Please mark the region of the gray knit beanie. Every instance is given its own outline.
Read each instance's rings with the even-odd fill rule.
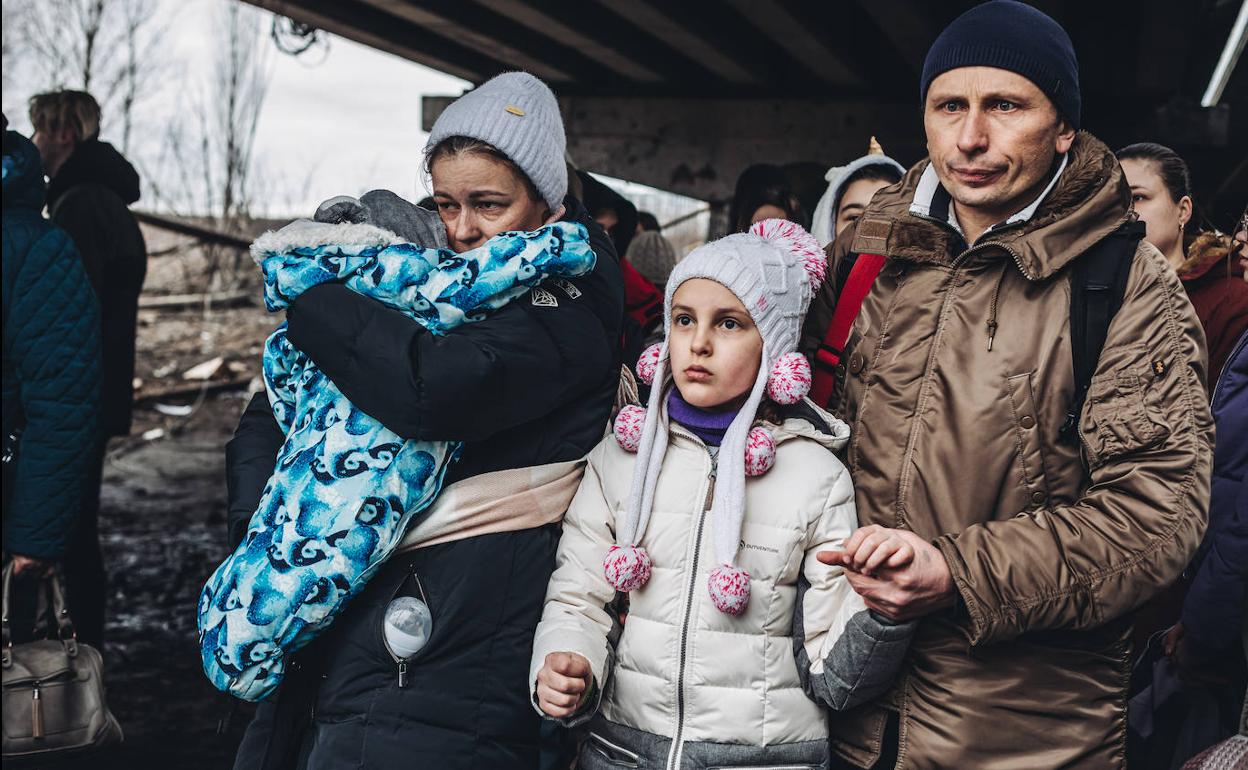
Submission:
[[[657,286],[664,286],[677,262],[675,248],[660,232],[646,231],[636,236],[631,242],[626,253],[626,260],[645,278]]]
[[[538,78],[523,72],[509,72],[497,76],[465,94],[446,108],[434,124],[427,145],[427,153],[448,137],[464,136],[486,142],[506,154],[528,177],[552,211],[561,207],[568,185],[565,161],[566,137],[557,101],[551,90]]]

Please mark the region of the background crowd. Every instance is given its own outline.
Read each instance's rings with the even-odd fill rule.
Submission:
[[[998,171],[967,169],[1035,140],[982,127],[940,131],[941,114],[923,117],[931,159],[894,159],[867,133],[862,154],[824,170],[759,161],[739,175],[727,218],[732,234],[778,218],[807,229],[827,252],[828,282],[811,304],[800,346],[818,373],[826,333],[868,253],[900,259],[870,277],[860,313],[828,368],[838,381],[827,408],[850,425],[855,439],[841,454],[854,477],[860,525],[917,537],[909,547],[949,565],[941,598],[889,594],[887,577],[851,581],[869,608],[903,622],[922,617],[903,705],[897,691],[850,712],[829,737],[845,767],[991,766],[1003,755],[1025,768],[1040,734],[1056,729],[1051,766],[1172,768],[1248,729],[1245,695],[1248,616],[1248,207],[1236,222],[1211,222],[1202,211],[1182,155],[1145,137],[1113,151],[1080,128],[1077,61],[1063,32],[1049,17],[1006,1],[951,24],[929,53],[921,90],[952,88],[949,77],[985,69],[1023,78],[1057,115],[1044,159],[1016,195],[996,208],[967,192]],[[398,233],[423,221],[442,228],[453,252],[478,249],[499,233],[564,222],[585,226],[599,263],[591,275],[544,286],[463,330],[434,336],[394,310],[333,283],[308,290],[288,311],[289,336],[353,403],[405,439],[463,441],[443,494],[456,505],[518,510],[537,498],[528,476],[513,489],[499,475],[575,462],[592,451],[624,397],[617,373],[664,336],[681,255],[655,218],[566,158],[557,107],[542,131],[499,128],[471,92],[439,121],[425,159],[435,193],[416,207],[371,210],[369,221]],[[146,246],[130,207],[142,198],[139,174],[100,134],[108,118],[88,92],[56,90],[30,99],[31,136],[4,134],[4,551],[15,579],[14,637],[26,639],[34,606],[17,595],[55,572],[63,577],[77,638],[109,655],[105,627],[109,569],[101,556],[98,517],[105,447],[131,429],[137,305],[147,266]],[[238,767],[343,766],[369,745],[374,765],[449,758],[499,767],[566,764],[578,734],[539,720],[530,691],[500,685],[529,678],[529,655],[558,547],[559,525],[524,520],[428,547],[399,549],[322,639],[307,648],[279,694],[263,702],[239,752]],[[253,398],[229,447],[230,549],[242,540],[284,438],[264,393]],[[1116,237],[1124,241],[1119,290],[1081,385],[1068,369],[1080,292],[1049,280]],[[413,574],[437,611],[439,653],[416,667],[413,688],[388,689],[394,660],[370,658],[380,614],[394,595],[413,591]],[[985,387],[978,374],[1021,349],[1038,364]],[[967,350],[932,384],[941,349],[931,341],[938,329]],[[568,508],[576,483],[553,475],[541,487]],[[1000,734],[968,750],[974,720],[994,720]],[[1116,668],[1098,663],[1120,653],[1129,666],[1130,687],[1115,690]],[[986,41],[986,31],[1020,40],[1014,59]],[[1065,438],[1069,391],[1087,399]],[[977,107],[952,96],[936,108],[971,115]],[[910,397],[937,399],[923,414],[906,414]],[[927,420],[934,443],[911,433],[911,420]],[[998,409],[1010,431],[984,431]],[[481,179],[503,189],[482,204]],[[1035,530],[1011,534],[1023,511]],[[885,456],[920,470],[886,468]]]

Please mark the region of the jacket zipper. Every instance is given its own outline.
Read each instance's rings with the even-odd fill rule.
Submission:
[[[383,625],[381,633],[383,645],[389,655],[395,663],[397,672],[397,685],[400,690],[406,688],[409,682],[409,662],[415,655],[405,658],[401,658],[395,654],[386,637],[384,623],[384,611],[383,614]],[[420,600],[428,604],[427,600],[422,589],[417,589],[421,592]],[[419,580],[416,576],[415,571],[411,569],[411,576],[417,580],[417,584],[419,587]]]
[[[714,498],[714,489],[717,472],[717,457],[708,451],[711,463],[708,479],[707,493],[699,517],[693,548],[687,598],[682,622],[678,663],[677,692],[677,725],[666,766],[670,770],[679,768],[683,753],[684,699],[684,680],[687,656],[689,625],[696,587],[702,537],[707,513],[710,509]]]
[[[408,683],[408,666],[410,658],[400,658],[395,654],[386,638],[384,624],[384,619],[381,633],[383,645],[389,655],[395,664],[397,669],[397,684],[400,689],[406,688]]]
[[[910,477],[910,459],[916,444],[921,423],[920,414],[935,361],[935,356],[940,344],[943,320],[956,287],[955,282],[964,264],[975,254],[995,246],[1001,248],[1011,255],[1025,277],[1029,274],[1023,270],[1018,256],[1014,251],[1002,244],[994,242],[989,242],[970,247],[951,262],[952,272],[949,279],[949,286],[945,291],[937,317],[937,326],[930,347],[922,378],[918,402],[903,456],[902,474],[899,479],[896,505],[899,510],[904,507],[907,487]],[[948,223],[941,223],[936,219],[929,217],[920,217],[949,228]],[[906,528],[907,523],[898,519],[895,525]]]

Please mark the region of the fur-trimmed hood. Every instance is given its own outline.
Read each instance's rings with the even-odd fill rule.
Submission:
[[[1242,276],[1243,270],[1238,260],[1230,259],[1231,237],[1215,232],[1205,232],[1198,236],[1188,248],[1185,259],[1176,271],[1184,282],[1196,281],[1207,276],[1214,278],[1233,278]],[[1215,267],[1222,262],[1228,263],[1224,272],[1215,271]]]

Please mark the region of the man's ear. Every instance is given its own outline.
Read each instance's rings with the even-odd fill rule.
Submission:
[[[1055,145],[1056,152],[1060,155],[1064,154],[1070,150],[1077,132],[1064,118],[1059,118],[1058,130]]]

